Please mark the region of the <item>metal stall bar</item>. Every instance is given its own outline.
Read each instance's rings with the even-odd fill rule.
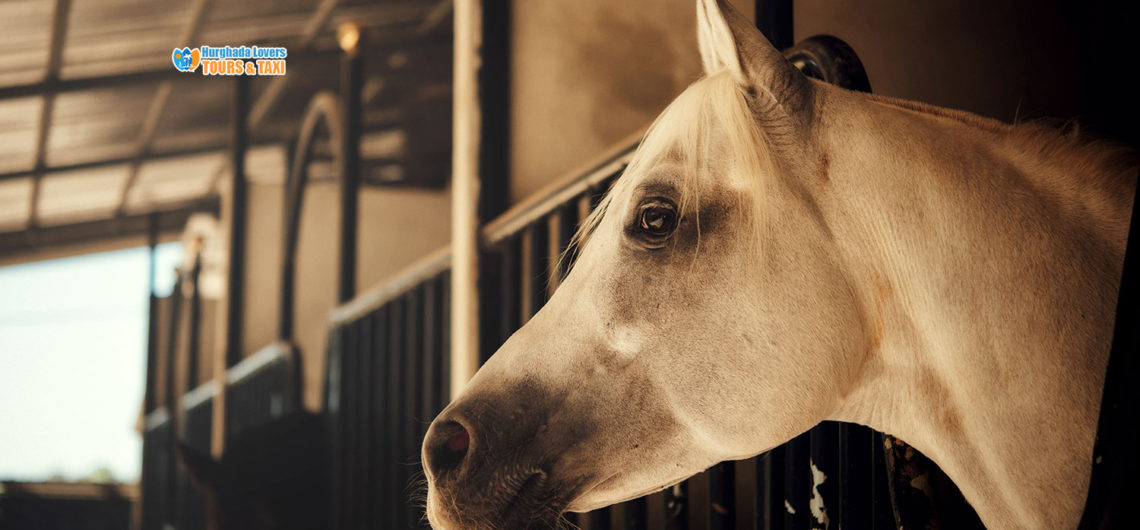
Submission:
[[[145,419],[154,410],[156,398],[155,394],[157,351],[158,314],[157,307],[158,299],[155,292],[156,258],[156,247],[158,236],[158,220],[154,213],[148,217],[148,318],[148,324],[143,415]],[[142,446],[144,472],[140,474],[140,494],[141,516],[144,526],[150,517],[150,507],[154,504],[151,498],[153,489],[151,473],[146,472],[150,456],[154,450],[151,437],[144,427]]]
[[[844,524],[842,507],[839,496],[845,463],[841,444],[839,425],[834,422],[824,422],[812,430],[809,437],[810,457],[808,473],[809,477],[809,509],[813,524],[819,526],[826,526],[833,521],[837,524]]]
[[[205,453],[209,453],[208,438],[204,447],[201,441],[203,433],[210,432],[209,415],[202,421],[201,402],[189,407],[188,400],[198,383],[199,375],[201,305],[200,282],[202,263],[201,255],[202,243],[199,237],[188,250],[194,257],[192,266],[185,279],[191,290],[187,311],[187,340],[184,358],[185,365],[176,403],[171,410],[175,411],[173,429],[177,443],[187,445]],[[178,465],[173,477],[176,485],[174,525],[181,530],[205,530],[205,499],[192,482],[187,470]]]
[[[343,156],[340,150],[343,144],[344,122],[337,96],[329,92],[320,92],[314,96],[307,107],[289,168],[289,173],[285,188],[283,243],[281,270],[281,297],[278,324],[278,339],[284,341],[291,341],[293,333],[293,316],[296,251],[299,237],[300,219],[308,176],[307,167],[312,156],[312,149],[320,125],[324,123],[329,133],[333,159],[342,160]]]
[[[344,487],[339,494],[345,499],[345,521],[353,522],[348,527],[359,523],[363,515],[356,510],[360,507],[359,499],[367,494],[360,489],[361,475],[365,474],[366,468],[362,469],[361,453],[364,448],[361,443],[359,432],[364,425],[360,422],[361,396],[362,386],[352,379],[359,377],[362,371],[361,341],[359,330],[366,321],[343,327],[339,332],[340,345],[343,353],[342,360],[343,377],[349,382],[343,388],[344,399],[342,408],[344,437],[341,458],[345,464],[341,469]]]
[[[158,221],[157,214],[149,214],[148,219],[147,235],[148,245],[148,329],[145,392],[144,397],[144,414],[151,412],[156,406],[155,386],[157,351],[158,347],[157,340],[158,324],[157,302],[158,298],[155,291],[156,261],[156,247],[158,239]],[[145,493],[145,486],[142,491]]]
[[[685,501],[685,508],[687,519],[687,530],[711,530],[711,506],[709,501],[710,489],[710,471],[707,470],[690,478],[684,483]]]
[[[249,106],[249,79],[245,76],[237,76],[234,81],[231,121],[231,184],[229,240],[229,267],[227,279],[227,304],[225,324],[225,346],[222,355],[215,356],[214,379],[219,391],[214,401],[212,452],[215,457],[220,457],[228,434],[226,422],[226,370],[241,360],[242,351],[242,329],[244,318],[244,285],[248,203],[248,183],[245,176],[245,159],[248,137],[246,122]]]
[[[734,467],[732,462],[723,462],[710,469],[710,493],[709,497],[710,507],[710,524],[712,528],[721,529],[728,529],[732,527],[734,506],[734,496],[732,492],[734,481]]]
[[[418,413],[421,408],[418,398],[419,394],[415,384],[419,379],[423,369],[423,348],[421,340],[423,334],[421,290],[417,288],[410,291],[404,295],[404,341],[402,353],[404,357],[403,372],[400,377],[401,395],[401,415],[399,419],[401,427],[401,451],[396,455],[396,462],[400,469],[400,495],[396,498],[400,503],[400,512],[406,515],[405,528],[415,527],[418,518],[414,512],[411,485],[419,468],[422,438],[416,425],[423,422]]]
[[[341,209],[340,228],[340,268],[338,288],[338,302],[342,303],[351,299],[356,289],[356,257],[358,217],[358,194],[361,164],[363,61],[360,50],[364,45],[364,34],[355,24],[345,23],[338,29],[338,36],[344,53],[341,59],[341,101],[344,132],[341,136],[341,172],[340,205]]]
[[[429,418],[437,414],[447,400],[447,283],[450,255],[446,248],[421,260],[387,283],[366,292],[332,311],[329,383],[329,409],[335,416],[332,426],[335,451],[341,453],[334,472],[335,528],[403,528],[415,526],[421,515],[410,501],[412,480],[417,471],[419,446]]]
[[[400,467],[401,438],[396,430],[400,428],[401,408],[400,398],[402,397],[400,382],[403,376],[403,364],[405,360],[401,354],[405,345],[405,336],[404,318],[406,310],[404,297],[400,297],[390,302],[387,308],[388,315],[387,366],[387,379],[382,382],[386,392],[386,426],[393,435],[385,437],[385,452],[381,453],[387,472],[385,476],[385,488],[382,493],[384,500],[388,505],[386,517],[394,528],[408,528],[407,523],[404,519],[403,500],[402,473]]]
[[[180,443],[204,454],[208,454],[210,450],[212,413],[213,400],[216,393],[216,386],[212,380],[185,393],[178,402],[181,409],[180,431]],[[178,486],[177,502],[178,512],[174,527],[181,530],[206,530],[207,523],[205,499],[198,487],[194,485],[188,471],[180,465],[176,478]]]
[[[176,408],[178,395],[176,381],[179,336],[180,332],[183,281],[184,271],[177,270],[175,283],[169,299],[170,308],[167,341],[165,346],[164,387],[164,407],[169,415],[166,443],[166,475],[163,485],[163,494],[166,508],[163,515],[164,521],[171,522],[175,515],[176,503],[178,462],[174,457],[177,453],[178,434],[177,421],[180,416]]]
[[[187,356],[187,365],[183,389],[193,389],[198,385],[199,373],[200,341],[201,313],[201,304],[200,281],[202,265],[201,252],[201,242],[199,238],[195,244],[193,265],[188,277],[192,288],[189,309]]]
[[[234,80],[231,139],[231,163],[232,179],[231,183],[230,234],[230,257],[228,281],[225,356],[225,368],[239,363],[242,353],[242,328],[244,313],[244,286],[246,237],[248,225],[248,184],[245,174],[245,157],[247,148],[248,132],[245,126],[245,120],[249,104],[249,79],[245,76],[237,76]]]
[[[732,528],[736,530],[752,530],[756,528],[759,514],[757,510],[757,500],[758,488],[757,459],[752,458],[731,463],[733,469],[731,490],[734,497],[732,501]]]

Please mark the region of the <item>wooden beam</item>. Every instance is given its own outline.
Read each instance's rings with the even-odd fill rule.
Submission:
[[[290,80],[290,76],[281,76],[272,78],[267,86],[252,106],[247,121],[248,128],[252,130],[259,126],[276,105]],[[299,38],[290,53],[304,51],[312,46],[316,38],[327,23],[333,11],[338,4],[338,0],[322,0],[307,21]]]
[[[432,33],[442,26],[448,15],[452,13],[454,9],[454,0],[440,0],[425,17],[423,22],[417,31],[422,35],[427,35]]]
[[[44,94],[38,122],[37,136],[34,151],[34,165],[32,175],[32,188],[29,199],[27,226],[30,230],[35,228],[37,220],[47,147],[55,101],[55,94]],[[56,0],[53,12],[53,18],[48,56],[45,68],[45,81],[58,79],[62,63],[62,56],[65,43],[71,4],[70,0]]]
[[[479,175],[481,118],[478,87],[483,9],[482,0],[456,0],[454,21],[453,92],[452,235],[452,297],[450,375],[450,394],[453,399],[459,394],[479,367],[478,265],[479,202],[480,186]]]
[[[71,171],[87,169],[92,169],[135,162],[143,162],[203,154],[214,153],[223,153],[229,150],[228,142],[224,144],[213,144],[201,147],[180,148],[159,152],[149,152],[140,156],[134,155],[123,157],[115,157],[88,162],[42,167],[42,173],[49,173]],[[0,173],[0,181],[25,178],[36,175],[35,170]],[[279,145],[279,140],[252,142],[251,146]]]
[[[128,215],[118,219],[106,219],[55,226],[42,226],[32,233],[22,231],[6,232],[0,233],[0,262],[9,263],[14,256],[34,251],[91,243],[107,239],[145,235],[148,230],[148,224],[151,214],[157,216],[159,232],[163,234],[181,230],[188,217],[195,212],[217,213],[218,209],[218,200],[215,196],[169,206],[155,211]]]
[[[184,75],[171,68],[165,68],[157,70],[146,70],[103,76],[96,76],[67,79],[45,79],[38,82],[0,87],[0,100],[12,99],[70,92],[90,90],[102,88],[151,83]]]
[[[136,151],[140,157],[149,151],[156,130],[170,97],[173,87],[173,81],[163,81],[159,86],[144,118],[136,145]],[[191,9],[191,14],[174,45],[179,46],[187,46],[197,41],[208,8],[211,0],[196,0]],[[119,205],[114,215],[119,216],[124,215],[129,194],[137,179],[141,161],[137,159],[132,163],[127,177],[120,194]]]

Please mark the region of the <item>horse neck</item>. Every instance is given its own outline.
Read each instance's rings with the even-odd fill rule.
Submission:
[[[841,95],[835,120],[818,128],[828,133],[820,140],[831,170],[817,197],[862,303],[868,339],[865,360],[844,391],[833,419],[860,423],[898,436],[931,457],[958,485],[989,527],[1073,527],[1083,506],[1131,201],[1131,189],[1122,201],[1107,174],[1066,174],[1071,170],[1027,154],[1035,152],[1011,140],[1008,131],[984,129],[958,120]]]

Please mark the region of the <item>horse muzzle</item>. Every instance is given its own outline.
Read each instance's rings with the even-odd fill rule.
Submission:
[[[441,529],[496,529],[555,528],[561,513],[585,481],[567,477],[564,455],[569,447],[578,437],[566,430],[565,424],[550,421],[558,401],[529,389],[514,388],[510,395],[513,399],[495,399],[502,396],[473,396],[460,399],[437,417],[429,429],[423,445],[423,462],[429,485],[427,512],[433,527]],[[519,399],[520,393],[532,399]]]

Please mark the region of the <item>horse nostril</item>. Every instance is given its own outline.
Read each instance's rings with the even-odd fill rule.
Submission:
[[[427,467],[434,476],[439,477],[457,469],[461,466],[470,446],[470,434],[460,423],[452,421],[446,421],[433,426],[426,442],[426,449]]]
[[[465,453],[469,445],[470,440],[468,432],[460,426],[460,430],[452,435],[447,441],[447,448],[453,452],[461,452]]]

